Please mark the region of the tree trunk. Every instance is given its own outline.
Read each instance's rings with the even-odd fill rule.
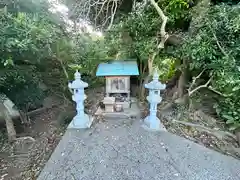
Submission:
[[[234,134],[236,135],[239,146],[240,146],[240,129]]]
[[[178,91],[177,89],[178,98],[180,98],[184,96],[186,81],[185,74],[184,70],[181,74],[181,75],[178,81]]]
[[[151,75],[147,75],[149,76],[145,77],[143,82],[141,86],[140,94],[140,98],[143,102],[145,96],[146,90],[144,85],[148,83],[150,80]]]
[[[181,74],[178,81],[177,88],[177,92],[175,98],[177,97],[177,99],[173,99],[175,103],[180,104],[185,106],[186,104],[186,107],[189,103],[189,98],[187,94],[186,96],[186,91],[188,80],[188,74],[189,62],[185,59],[183,59]]]
[[[169,36],[167,32],[166,31],[166,26],[168,18],[167,17],[162,10],[158,5],[158,3],[154,0],[150,0],[151,5],[155,8],[160,17],[161,17],[162,23],[160,31],[161,36],[161,40],[157,47],[157,49],[153,54],[149,56],[148,61],[148,75],[149,76],[145,77],[143,84],[141,88],[141,92],[140,98],[142,98],[143,99],[145,95],[145,90],[146,92],[144,85],[148,83],[152,74],[153,70],[153,63],[155,58],[158,54],[160,49],[164,49],[165,42],[166,42]]]
[[[143,99],[144,97],[144,92],[145,94],[144,89],[144,83],[146,82],[144,77],[143,77],[141,77],[138,90],[139,90],[138,93],[139,98],[142,100],[145,100]],[[144,75],[147,68],[147,65],[146,65],[141,62],[140,63],[140,70],[141,76],[143,76]]]
[[[11,117],[8,111],[2,103],[0,105],[0,109],[4,110],[3,111],[2,113],[6,123],[7,132],[8,134],[8,138],[9,142],[12,142],[16,140],[16,133],[14,125]]]
[[[150,78],[152,74],[153,70],[153,62],[158,52],[154,52],[152,56],[149,57],[148,62],[148,76],[144,78],[143,85],[142,83],[140,94],[140,99],[142,100],[144,99],[146,90],[144,86],[146,84],[150,81]]]
[[[178,98],[182,98],[184,95],[186,91],[186,87],[188,80],[187,81],[187,76],[188,64],[186,59],[184,59],[183,62],[182,66],[183,66],[180,77],[179,76],[178,85],[178,91],[177,89]]]

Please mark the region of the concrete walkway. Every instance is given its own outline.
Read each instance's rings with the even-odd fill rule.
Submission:
[[[143,129],[140,122],[136,120],[110,120],[97,124],[92,129],[80,131],[74,130],[68,130],[43,170],[38,179],[39,180],[129,180],[240,180],[240,161],[211,150],[182,138],[166,132],[149,132]]]

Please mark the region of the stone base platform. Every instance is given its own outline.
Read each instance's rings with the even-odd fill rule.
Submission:
[[[164,125],[161,123],[160,119],[156,117],[156,123],[151,123],[149,118],[151,117],[148,116],[144,119],[142,127],[146,130],[151,131],[167,131]]]
[[[67,128],[70,129],[83,129],[90,128],[92,124],[94,119],[93,118],[93,117],[87,114],[83,114],[85,115],[78,117],[79,116],[75,116]]]
[[[130,118],[135,118],[139,119],[140,117],[140,111],[138,105],[137,99],[133,98],[131,98],[131,107],[127,109],[123,109],[125,110],[122,112],[106,112],[102,109],[99,107],[95,114],[97,116],[103,116],[103,117],[108,119],[109,118],[123,119]]]

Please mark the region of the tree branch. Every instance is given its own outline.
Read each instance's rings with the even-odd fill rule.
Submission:
[[[192,90],[193,87],[196,83],[197,79],[199,79],[205,71],[205,69],[199,73],[197,77],[194,77],[192,82],[188,90],[188,93],[189,97],[195,92],[200,89],[203,88],[207,88],[217,94],[224,97],[228,97],[232,95],[230,94],[224,94],[216,90],[211,86],[209,86],[210,83],[213,77],[212,77],[204,84],[199,86]]]
[[[101,22],[102,23],[100,28],[106,26],[107,24],[107,29],[109,30],[112,26],[118,7],[121,5],[122,1],[123,0],[86,0],[84,1],[77,1],[75,5],[72,9],[74,10],[68,14],[71,16],[75,14],[77,14],[77,18],[75,19],[81,19],[81,17],[84,17],[84,19],[89,20],[93,19],[94,23],[95,22],[96,27],[100,18]],[[93,14],[92,10],[95,13],[93,18],[91,18],[92,13]]]
[[[192,82],[188,90],[188,93],[189,97],[195,92],[202,88],[207,88],[211,81],[213,77],[209,77],[211,78],[204,84],[199,86],[192,90],[193,87],[196,83],[197,79],[199,79],[202,75],[204,73],[205,69],[204,70],[200,72],[200,74],[196,77],[194,77]]]
[[[212,76],[206,83],[197,87],[191,91],[189,92],[189,96],[190,96],[195,92],[202,88],[208,87],[208,86],[210,83],[212,79]]]
[[[228,57],[228,55],[220,44],[220,43],[217,38],[215,33],[213,31],[211,27],[210,28],[211,30],[214,38],[217,44],[217,45],[223,54],[224,55],[227,57]]]
[[[118,5],[117,6],[117,2],[114,2],[115,6],[116,7],[112,6],[111,11],[112,16],[111,14],[111,20],[109,26],[108,25],[108,30],[111,28],[113,23],[114,19],[117,9]]]
[[[182,124],[186,126],[188,126],[198,129],[200,131],[206,132],[215,136],[220,139],[225,139],[226,137],[230,137],[234,139],[235,140],[237,139],[235,135],[231,133],[226,131],[227,132],[219,130],[211,129],[210,128],[199,124],[195,124],[188,122],[176,120],[172,120],[172,122]]]
[[[168,18],[165,15],[162,10],[155,1],[156,0],[150,0],[151,3],[158,13],[162,20],[162,23],[160,31],[161,39],[161,41],[158,46],[158,49],[163,49],[164,47],[164,45],[169,36],[167,32],[166,31],[166,26]]]
[[[232,95],[229,94],[224,94],[214,89],[213,87],[209,86],[208,89],[219,95],[224,97],[228,97]]]
[[[200,73],[200,75],[199,73],[197,77],[193,77],[193,80],[189,88],[190,91],[196,83],[196,80],[200,78],[204,72],[205,70],[204,68]]]
[[[224,56],[228,57],[229,59],[229,54],[231,53],[227,53],[221,45],[220,42],[219,42],[217,37],[215,33],[214,33],[212,28],[210,27],[211,30],[214,38],[218,47]],[[235,60],[234,57],[231,57],[231,58]]]

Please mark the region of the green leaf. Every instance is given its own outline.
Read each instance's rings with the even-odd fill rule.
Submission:
[[[233,88],[232,91],[236,91],[240,90],[240,86],[237,86]]]
[[[236,121],[232,120],[228,120],[227,119],[226,124],[232,124]]]
[[[222,116],[222,117],[230,121],[234,121],[234,118],[231,116],[225,114],[223,115]]]
[[[234,125],[232,126],[230,126],[229,130],[232,131],[234,131],[239,128],[238,126]]]

